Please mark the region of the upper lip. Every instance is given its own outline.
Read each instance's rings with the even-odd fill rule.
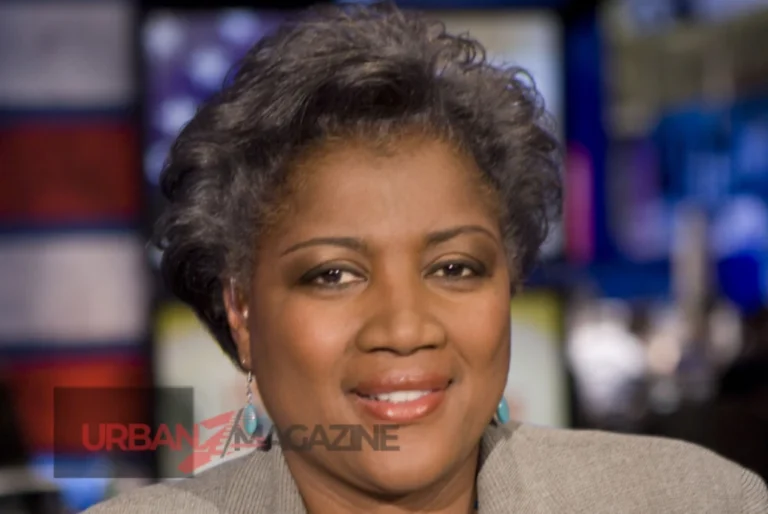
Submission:
[[[390,373],[360,381],[353,389],[355,393],[366,396],[371,396],[400,391],[438,391],[447,388],[451,381],[450,377],[444,374],[415,372],[413,373]]]

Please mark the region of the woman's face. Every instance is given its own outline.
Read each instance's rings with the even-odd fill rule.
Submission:
[[[387,495],[402,495],[434,487],[450,487],[463,474],[475,474],[477,443],[493,415],[505,385],[509,362],[510,278],[496,211],[478,186],[476,169],[444,142],[416,139],[399,142],[396,151],[385,154],[359,144],[325,151],[301,167],[302,185],[290,198],[292,212],[261,242],[251,285],[247,334],[240,336],[242,355],[249,359],[267,412],[280,431],[302,424],[308,429],[293,431],[296,442],[320,425],[331,442],[342,433],[337,425],[361,427],[371,434],[375,425],[398,425],[385,445],[399,450],[376,450],[364,441],[359,451],[339,451],[317,444],[308,451],[286,451],[286,459],[301,488],[335,488],[330,482]]]

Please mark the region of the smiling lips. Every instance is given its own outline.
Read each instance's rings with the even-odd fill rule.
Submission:
[[[445,397],[446,389],[451,385],[451,380],[444,376],[419,376],[391,375],[382,378],[360,383],[353,391],[357,404],[363,409],[365,413],[379,420],[396,423],[407,423],[416,421],[427,416],[436,410],[442,403]]]

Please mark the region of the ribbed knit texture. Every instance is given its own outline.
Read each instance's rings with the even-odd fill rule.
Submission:
[[[700,514],[768,514],[768,488],[757,476],[705,449],[683,442],[659,438],[621,435],[591,431],[558,430],[511,423],[500,427],[490,426],[482,440],[481,467],[478,478],[479,514],[540,514],[544,513],[625,514],[629,513]],[[257,452],[223,464],[192,479],[172,484],[159,484],[131,492],[89,509],[88,514],[306,514],[305,508],[279,448],[276,444],[269,452]]]

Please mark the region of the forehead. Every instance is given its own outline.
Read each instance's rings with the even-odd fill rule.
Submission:
[[[292,220],[310,224],[331,223],[352,226],[359,223],[370,228],[374,222],[380,223],[436,226],[443,224],[477,222],[494,218],[496,210],[492,194],[481,179],[481,175],[473,160],[460,152],[449,143],[440,140],[415,137],[400,140],[383,148],[358,141],[322,149],[308,156],[296,170],[297,186],[288,200],[292,205]]]

